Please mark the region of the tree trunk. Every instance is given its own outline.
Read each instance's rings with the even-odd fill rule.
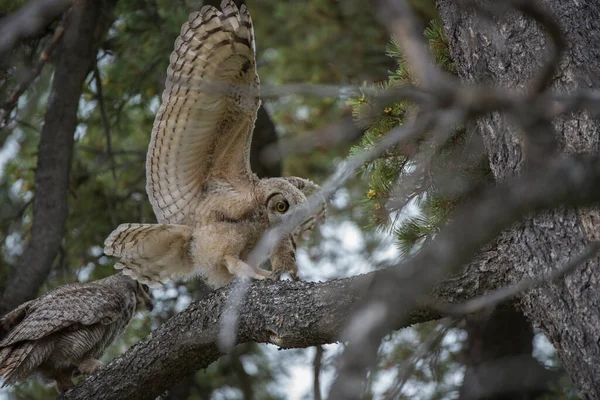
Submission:
[[[483,22],[482,16],[452,0],[437,0],[458,72],[461,78],[469,82],[483,82],[520,90],[526,89],[530,81],[547,57],[548,45],[543,30],[531,19],[512,11],[494,19],[494,23]],[[577,386],[583,399],[600,399],[600,348],[598,344],[600,328],[600,281],[598,277],[600,259],[595,258],[566,278],[530,291],[522,296],[521,306],[530,320],[543,331],[557,349],[567,371]],[[492,268],[501,265],[508,281],[516,281],[528,276],[538,275],[553,265],[561,264],[583,249],[586,243],[600,239],[600,212],[596,209],[559,209],[529,219],[503,234],[496,243],[495,256],[480,261]],[[553,88],[568,91],[588,87],[595,81],[600,67],[600,2],[591,0],[584,0],[575,4],[559,0],[547,0],[542,4],[558,21],[568,44],[568,49],[553,80]],[[478,126],[484,140],[491,167],[498,182],[517,173],[523,164],[524,152],[519,130],[502,115],[496,113],[479,119]],[[597,152],[600,147],[599,120],[584,112],[555,120],[554,125],[558,141],[566,152]],[[490,2],[476,1],[477,4],[484,5]]]
[[[490,312],[486,310],[467,317],[466,322],[466,329],[468,337],[463,349],[464,363],[466,367],[465,375],[459,396],[459,400],[508,400],[512,399],[533,400],[548,392],[551,384],[555,384],[561,375],[560,371],[547,370],[532,356],[534,334],[530,324],[521,312],[517,311],[511,306],[503,305]]]
[[[70,169],[73,149],[75,129],[77,125],[77,111],[83,83],[95,60],[98,42],[108,26],[107,22],[116,1],[77,1],[68,12],[65,22],[65,33],[57,48],[54,76],[44,123],[40,139],[35,179],[35,195],[33,203],[33,221],[29,241],[4,291],[0,305],[0,315],[35,297],[50,272],[61,245],[68,213],[67,201]]]

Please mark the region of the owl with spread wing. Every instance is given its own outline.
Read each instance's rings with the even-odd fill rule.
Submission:
[[[256,69],[254,35],[251,17],[245,6],[237,7],[233,1],[224,0],[220,10],[212,6],[205,6],[198,12],[192,13],[182,28],[170,58],[162,104],[155,119],[146,161],[147,193],[159,224],[121,224],[105,241],[104,253],[121,258],[114,267],[145,284],[156,286],[170,279],[183,280],[199,276],[214,288],[224,286],[235,277],[249,277],[263,279],[270,276],[270,272],[244,261],[267,229],[290,218],[293,213],[305,211],[307,196],[318,191],[318,186],[308,180],[295,177],[260,179],[250,169],[250,144],[259,105],[259,80]],[[324,204],[319,212],[306,220],[293,234],[284,236],[269,255],[272,270],[277,274],[286,271],[297,277],[295,237],[312,227],[326,213]]]

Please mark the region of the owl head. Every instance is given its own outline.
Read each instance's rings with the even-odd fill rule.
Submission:
[[[294,213],[301,212],[305,212],[306,204],[306,197],[303,192],[287,180],[282,178],[271,178],[262,180],[259,185],[259,191],[262,195],[270,224],[275,225],[290,217]]]

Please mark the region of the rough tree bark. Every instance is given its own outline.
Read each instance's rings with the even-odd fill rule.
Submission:
[[[481,16],[460,6],[460,2],[448,0],[437,0],[459,75],[468,82],[486,82],[523,90],[543,62],[548,48],[543,31],[533,20],[513,12],[499,18],[490,26],[481,22]],[[528,292],[522,298],[521,305],[526,315],[542,330],[557,349],[567,371],[577,386],[583,399],[600,399],[600,348],[598,344],[600,328],[600,282],[598,275],[600,259],[596,258],[563,280]],[[505,275],[508,281],[515,281],[541,272],[551,266],[564,261],[583,248],[589,241],[600,240],[600,214],[598,209],[567,210],[561,209],[528,219],[503,235],[496,242],[494,250],[479,260],[489,270]],[[578,88],[587,88],[597,81],[597,72],[600,68],[600,2],[591,0],[584,0],[576,3],[559,0],[545,0],[542,5],[558,19],[569,46],[553,82],[553,88],[569,91]],[[478,125],[484,139],[491,167],[497,180],[502,181],[520,171],[524,156],[519,131],[502,115],[495,114],[479,119]],[[554,126],[560,143],[566,152],[598,152],[600,145],[600,127],[598,119],[583,112],[556,120]],[[490,4],[485,1],[476,1],[480,5]]]
[[[206,298],[192,304],[179,314],[172,318],[127,352],[100,371],[63,395],[60,399],[129,399],[154,399],[183,377],[208,366],[223,355],[217,345],[221,318],[227,304],[230,286],[209,294]],[[300,348],[336,342],[354,310],[353,306],[373,279],[380,271],[362,276],[320,283],[285,281],[274,283],[256,283],[251,286],[247,298],[239,310],[238,343],[254,342],[275,344],[283,348]],[[498,283],[491,274],[482,273],[473,265],[436,288],[435,296],[449,302],[457,302],[494,289]],[[438,312],[422,308],[412,313],[408,325],[439,318]]]
[[[28,243],[4,291],[0,305],[0,316],[24,302],[34,298],[47,277],[60,248],[68,212],[67,201],[69,178],[75,131],[77,124],[77,111],[83,83],[94,62],[99,38],[102,37],[107,26],[108,17],[117,0],[103,1],[77,1],[68,12],[65,22],[65,33],[57,48],[56,54],[55,71],[39,145],[35,179],[35,195],[33,203],[33,222]]]

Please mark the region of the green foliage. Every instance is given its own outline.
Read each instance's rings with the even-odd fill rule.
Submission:
[[[487,174],[488,168],[482,156],[480,138],[462,127],[457,127],[454,131],[440,140],[439,136],[429,132],[416,140],[389,148],[383,155],[370,161],[363,166],[362,173],[369,182],[369,188],[362,202],[371,212],[370,228],[391,230],[398,239],[398,246],[403,255],[409,255],[425,241],[431,239],[447,219],[461,197],[462,189],[469,189]],[[353,109],[353,115],[357,124],[366,130],[360,144],[354,148],[354,152],[370,149],[392,130],[402,125],[409,114],[417,111],[415,106],[405,101],[396,101],[389,95],[395,88],[412,84],[412,78],[397,41],[393,37],[387,48],[387,54],[396,61],[397,67],[383,84],[364,88],[362,96],[349,102]],[[448,73],[455,73],[455,67],[450,57],[448,43],[440,22],[433,19],[424,32],[436,63]]]

